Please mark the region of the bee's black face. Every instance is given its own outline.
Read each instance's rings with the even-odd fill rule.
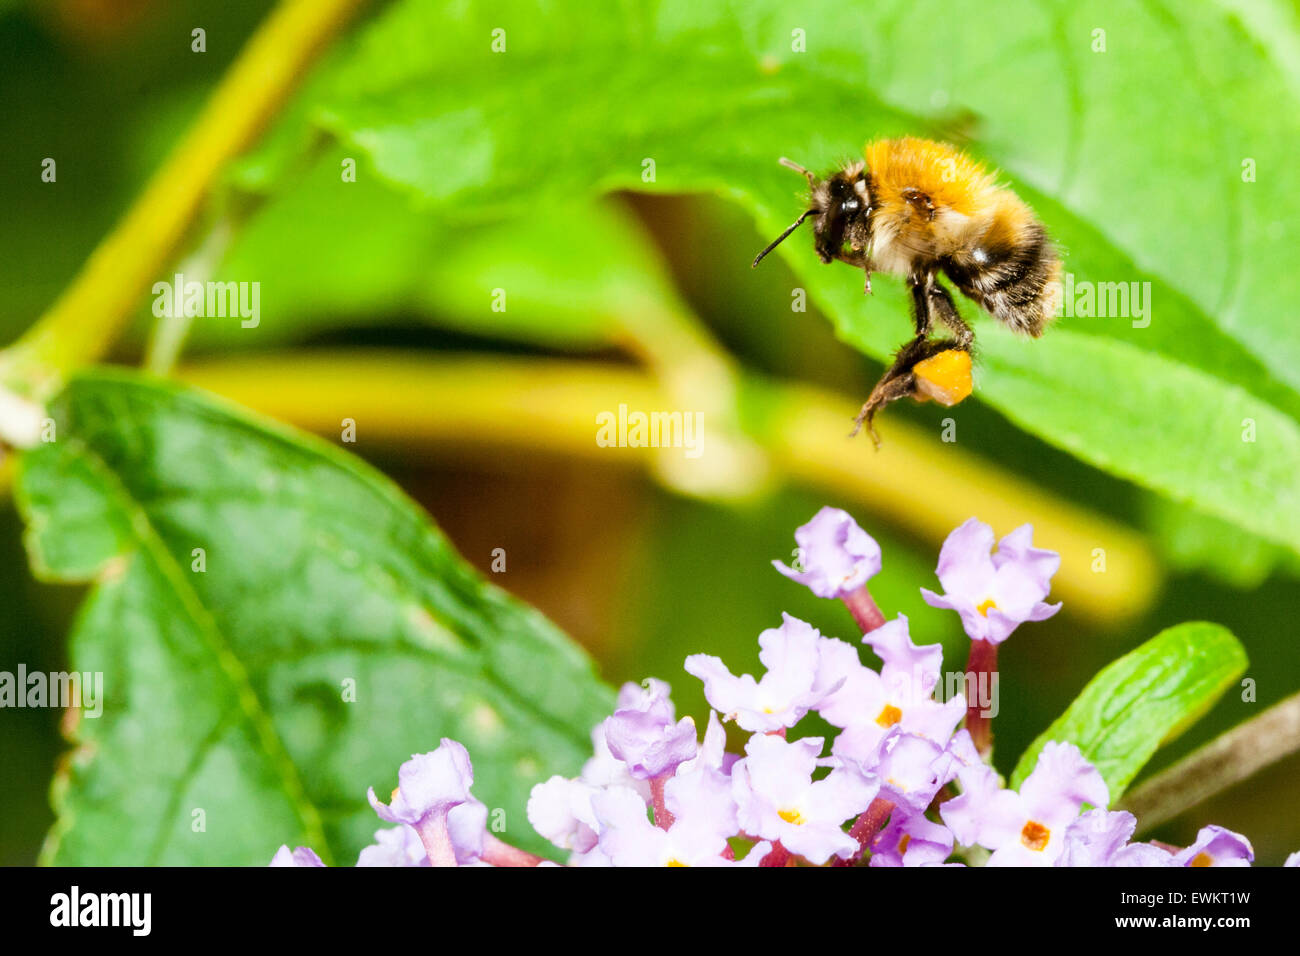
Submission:
[[[842,252],[846,234],[850,231],[856,232],[869,211],[867,205],[844,173],[838,173],[824,182],[824,192],[817,196],[819,212],[814,224],[815,248],[823,263],[829,263]]]
[[[842,255],[846,240],[853,250],[860,252],[869,242],[871,206],[869,180],[864,177],[862,163],[841,170],[825,180],[819,180],[810,171],[782,157],[781,163],[805,176],[811,189],[811,208],[806,209],[795,222],[756,256],[752,264],[755,268],[762,259],[799,227],[807,219],[814,216],[814,243],[816,252],[825,264]]]

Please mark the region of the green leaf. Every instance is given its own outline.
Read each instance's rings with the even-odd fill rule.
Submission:
[[[1061,328],[1037,342],[1022,342],[998,329],[984,336],[985,398],[1002,406],[1007,417],[1029,430],[1049,435],[1053,443],[1110,472],[1165,492],[1254,533],[1295,548],[1300,540],[1300,484],[1295,480],[1300,461],[1300,427],[1294,419],[1214,376],[1167,358]],[[1103,384],[1126,397],[1099,406],[1096,389]]]
[[[1074,743],[1097,768],[1109,786],[1111,803],[1116,801],[1159,746],[1173,739],[1203,715],[1248,666],[1244,648],[1227,629],[1209,622],[1189,622],[1169,628],[1100,671],[1069,707],[1021,756],[1009,783],[1016,790],[1036,766],[1041,749],[1049,741]]]
[[[1300,570],[1295,554],[1225,522],[1190,509],[1176,507],[1164,499],[1149,495],[1142,503],[1146,528],[1159,543],[1164,557],[1170,566],[1184,573],[1200,572],[1212,579],[1244,591],[1256,590],[1273,572],[1294,575]]]
[[[263,321],[255,330],[243,329],[238,321],[207,320],[197,323],[191,336],[197,345],[260,347],[303,338],[305,331],[357,325],[411,313],[438,325],[480,335],[567,349],[605,348],[616,342],[628,315],[653,319],[682,309],[655,249],[633,218],[616,200],[600,202],[587,197],[530,208],[527,217],[449,225],[444,218],[417,207],[409,195],[380,182],[362,159],[355,182],[344,182],[340,175],[342,152],[334,149],[309,168],[303,176],[276,189],[263,208],[239,234],[221,267],[218,279],[237,281],[254,275],[263,284]]]
[[[491,808],[505,810],[505,839],[539,849],[524,812],[529,786],[553,772],[575,772],[590,749],[589,731],[608,709],[612,696],[594,677],[590,661],[542,616],[479,579],[418,508],[381,475],[335,448],[270,424],[190,390],[104,370],[76,379],[51,408],[59,439],[23,457],[18,488],[32,564],[47,579],[95,582],[70,642],[73,668],[103,674],[103,715],[77,721],[74,752],[54,788],[57,822],[44,859],[55,864],[265,864],[281,843],[310,845],[339,864],[351,864],[381,824],[364,799],[369,785],[386,800],[401,761],[449,736],[466,744],[476,767],[475,794]],[[201,809],[207,829],[194,830]]]
[[[1300,202],[1283,173],[1300,143],[1295,15],[1278,4],[1232,9],[1206,4],[1171,13],[1163,5],[1025,2],[991,17],[984,4],[905,0],[854,7],[823,1],[792,10],[779,0],[713,5],[627,0],[593,21],[579,10],[524,0],[481,8],[423,0],[404,0],[383,11],[314,90],[310,115],[447,224],[528,218],[536,208],[615,188],[717,192],[746,206],[767,238],[798,212],[802,182],[774,161],[785,154],[819,170],[858,152],[869,137],[906,133],[963,138],[1033,204],[1066,252],[1066,268],[1078,283],[1137,283],[1144,302],[1141,316],[1066,315],[1041,342],[1014,341],[967,303],[981,345],[977,395],[1021,426],[1089,462],[1295,550],[1300,510],[1276,477],[1300,472],[1300,340],[1291,317],[1300,282],[1287,257]],[[786,243],[780,252],[847,342],[882,359],[910,334],[901,284],[881,277],[869,301],[853,271],[819,265],[806,239]],[[744,271],[761,240],[747,234],[719,247],[711,268]],[[1242,440],[1248,419],[1268,434],[1257,447]],[[778,321],[790,304],[783,298],[753,321]],[[505,29],[506,52],[491,50],[496,28]]]

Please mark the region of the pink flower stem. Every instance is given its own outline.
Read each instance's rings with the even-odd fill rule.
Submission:
[[[674,815],[667,810],[665,799],[665,784],[671,778],[672,774],[664,774],[650,779],[654,820],[655,824],[664,830],[668,830],[675,820]]]
[[[861,630],[865,634],[875,630],[885,623],[885,618],[876,604],[865,584],[854,591],[841,595],[841,599],[848,608]]]
[[[431,865],[435,867],[456,867],[457,863],[447,821],[446,812],[432,814],[415,828],[424,846]]]
[[[993,745],[992,720],[983,714],[988,704],[980,702],[980,688],[992,686],[992,676],[997,670],[997,645],[983,640],[972,640],[968,659],[966,684],[968,691],[974,688],[973,700],[968,699],[965,725],[980,755],[987,759],[991,753]]]
[[[854,855],[846,859],[835,859],[833,866],[854,866],[861,860],[876,836],[888,820],[895,806],[893,802],[878,796],[855,821],[848,833],[859,842],[859,849]]]
[[[515,847],[498,839],[491,834],[486,834],[481,859],[494,866],[503,867],[533,867],[545,862],[544,858]]]
[[[760,867],[782,867],[786,866],[791,857],[789,852],[779,841],[773,844],[772,848],[759,864]]]

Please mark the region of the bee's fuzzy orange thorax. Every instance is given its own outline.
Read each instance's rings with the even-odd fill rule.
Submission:
[[[914,137],[905,137],[898,139],[873,141],[865,147],[864,155],[877,202],[886,205],[903,202],[904,190],[915,189],[928,195],[936,203],[968,217],[984,206],[996,190],[994,179],[982,165],[949,145]]]

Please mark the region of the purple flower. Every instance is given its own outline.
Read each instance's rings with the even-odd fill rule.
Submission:
[[[1174,865],[1186,867],[1210,867],[1249,866],[1254,858],[1253,848],[1247,838],[1223,827],[1212,825],[1201,828],[1195,842],[1174,855]]]
[[[682,761],[664,787],[665,808],[676,818],[669,832],[651,823],[647,817],[648,792],[612,780],[597,786],[581,779],[570,780],[557,776],[532,788],[527,814],[535,829],[558,847],[574,851],[570,861],[573,865],[723,865],[729,862],[719,855],[726,849],[726,840],[739,832],[725,754],[725,731],[713,712],[701,746],[691,738],[691,759]],[[647,691],[619,696],[627,710],[659,708],[670,723],[672,714],[662,710],[666,685],[653,681]]]
[[[325,867],[324,863],[314,851],[307,847],[298,847],[291,851],[287,845],[282,845],[277,852],[268,866],[273,867]]]
[[[963,779],[963,788],[970,788],[966,781],[976,776],[993,778],[993,786],[998,786],[996,774],[984,761],[967,730],[963,728],[954,733],[948,741],[942,758],[936,762],[936,769],[939,773],[942,785],[956,779],[965,771],[966,775]]]
[[[987,866],[1052,866],[1064,850],[1066,831],[1078,816],[1083,803],[1104,807],[1109,797],[1105,781],[1073,744],[1048,742],[1041,752],[1036,767],[1017,792],[1000,788],[993,770],[986,766],[963,766],[957,771],[964,788],[962,795],[941,805],[939,815],[962,844],[979,844],[993,851]]]
[[[736,834],[739,830],[729,774],[724,768],[727,756],[725,752],[725,732],[716,714],[711,712],[703,743],[696,758],[680,765],[675,775],[665,784],[665,808],[678,821],[696,822],[728,837]]]
[[[600,827],[600,850],[614,866],[724,866],[730,863],[721,855],[727,850],[727,839],[701,817],[687,817],[679,820],[666,830],[656,826],[648,820],[646,804],[635,791],[624,787],[612,787],[593,796],[592,802]]]
[[[864,635],[861,642],[870,646],[882,662],[881,674],[893,673],[908,675],[918,693],[929,695],[940,678],[943,659],[943,648],[941,644],[918,645],[911,639],[908,618],[900,612],[895,619]]]
[[[943,655],[939,645],[919,647],[910,641],[907,618],[901,614],[864,638],[885,660],[879,674],[856,661],[856,651],[849,647],[853,659],[836,645],[843,642],[823,642],[823,659],[838,661],[834,671],[843,682],[816,706],[818,711],[829,723],[844,728],[834,743],[834,753],[863,763],[893,728],[930,739],[943,748],[965,711],[965,702],[960,696],[941,703],[931,697]]]
[[[872,841],[869,865],[873,867],[913,867],[942,864],[952,852],[954,841],[952,833],[945,827],[926,818],[923,811],[912,809],[905,805],[897,805],[891,814],[889,822]]]
[[[812,781],[823,743],[822,738],[804,738],[790,743],[775,735],[755,735],[746,743],[746,754],[732,769],[732,784],[740,827],[746,834],[775,842],[779,840],[788,851],[819,865],[835,855],[845,859],[858,851],[858,842],[841,828],[844,822],[866,810],[879,790],[877,781],[850,769],[836,768],[822,780]]]
[[[579,780],[596,788],[619,785],[634,789],[648,801],[651,796],[650,782],[633,778],[625,763],[610,752],[605,733],[605,722],[601,721],[591,733],[593,755],[584,765]],[[640,698],[633,698],[628,692],[629,687],[639,694],[644,694],[644,688],[637,684],[627,683],[619,695],[617,709],[621,709],[624,705],[631,706],[631,702]]]
[[[881,782],[881,795],[897,805],[905,804],[919,811],[924,811],[944,782],[940,773],[949,765],[944,747],[927,738],[904,732],[896,728],[883,738],[867,759],[856,761],[862,771],[874,773]],[[852,749],[851,743],[832,751],[835,756],[846,756]]]
[[[1283,865],[1285,867],[1300,867],[1300,851],[1290,854],[1285,861]]]
[[[702,654],[690,655],[685,662],[686,671],[704,681],[706,698],[712,707],[747,731],[767,733],[794,726],[813,707],[839,687],[838,683],[826,684],[830,676],[822,665],[821,654],[822,639],[815,627],[784,613],[782,627],[763,631],[759,638],[760,660],[767,670],[760,681],[748,674],[735,677],[718,657]]]
[[[1173,854],[1152,844],[1128,843],[1136,829],[1136,817],[1125,811],[1110,811],[1098,808],[1086,812],[1071,824],[1066,831],[1063,851],[1055,863],[1056,867],[1144,867],[1173,865]]]
[[[390,822],[417,826],[433,813],[445,813],[471,799],[470,791],[473,781],[472,765],[465,747],[453,740],[444,737],[438,749],[432,752],[413,756],[399,767],[399,787],[394,791],[390,805],[385,805],[378,800],[372,787],[368,791],[368,799],[379,816]]]
[[[414,827],[425,846],[431,861],[436,865],[456,865],[473,861],[481,855],[486,829],[486,808],[470,794],[474,776],[466,748],[454,740],[443,738],[437,751],[414,756],[399,767],[399,787],[393,792],[391,803],[386,805],[378,800],[372,787],[368,791],[368,800],[382,820]]]
[[[527,806],[527,816],[536,831],[559,848],[585,854],[597,845],[599,826],[591,799],[602,790],[579,780],[570,780],[557,775],[533,787]]]
[[[822,638],[819,647],[819,666],[823,682],[837,688],[823,697],[815,706],[820,715],[831,724],[841,727],[863,719],[862,699],[879,694],[880,675],[874,670],[863,665],[856,648],[847,642],[831,638]]]
[[[634,779],[648,780],[673,771],[680,762],[694,758],[697,748],[695,723],[689,716],[674,723],[675,709],[669,697],[669,688],[666,683],[651,679],[638,699],[626,694],[625,704],[604,722],[605,737],[612,755],[623,762]]]
[[[816,595],[823,598],[839,598],[860,588],[882,569],[882,558],[880,546],[843,510],[824,507],[806,524],[796,530],[795,538],[799,548],[799,569],[791,568],[778,561],[772,563],[780,573],[808,587]]]
[[[1061,606],[1042,603],[1050,589],[1050,580],[1059,567],[1060,559],[1057,553],[1032,547],[1032,525],[1026,524],[1002,538],[995,553],[990,554],[994,535],[990,526],[972,517],[949,535],[942,548],[936,573],[946,592],[941,596],[927,589],[921,589],[922,597],[933,607],[953,609],[959,613],[966,633],[973,640],[985,640],[996,645],[1005,640],[1018,625],[1026,621],[1041,621],[1055,614]]]
[[[361,867],[405,867],[420,866],[427,867],[431,865],[423,844],[417,831],[409,825],[400,825],[395,827],[379,829],[375,834],[376,843],[361,849],[356,866]]]

